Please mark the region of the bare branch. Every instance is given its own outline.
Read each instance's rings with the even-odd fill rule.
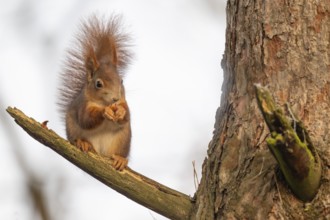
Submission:
[[[266,88],[256,84],[256,94],[259,107],[269,128],[271,135],[266,141],[270,150],[278,162],[280,168],[288,184],[296,196],[303,201],[311,201],[315,196],[319,189],[322,171],[321,161],[317,152],[306,130],[301,122],[296,120],[291,111],[289,111],[293,119],[292,125],[280,108],[277,107],[269,92]]]
[[[192,202],[189,196],[169,188],[146,177],[128,168],[120,172],[116,171],[111,165],[111,161],[108,159],[93,153],[84,153],[59,136],[53,131],[44,126],[33,119],[28,117],[22,112],[19,109],[8,107],[7,111],[24,130],[35,139],[53,150],[89,174],[113,189],[140,204],[162,215],[171,219],[184,220],[189,219],[190,211],[192,207]]]

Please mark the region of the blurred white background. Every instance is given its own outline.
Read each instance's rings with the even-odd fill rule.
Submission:
[[[201,179],[201,168],[213,130],[216,109],[220,104],[222,73],[220,63],[224,49],[225,27],[225,0],[114,0],[110,1],[102,0],[87,1],[77,0],[14,0],[8,1],[0,0],[0,147],[0,219],[34,220],[43,219],[38,210],[45,210],[45,215],[51,220],[130,219],[167,219],[135,203],[91,177],[52,151],[34,140],[15,124],[5,111],[7,106],[16,106],[30,116],[39,121],[49,120],[49,127],[64,137],[64,127],[56,105],[59,74],[66,50],[71,44],[80,20],[95,12],[105,15],[115,12],[123,14],[125,27],[133,36],[135,58],[126,75],[124,83],[127,91],[127,99],[131,109],[133,136],[129,167],[165,185],[192,196],[195,192],[192,161],[196,161],[197,176]]]

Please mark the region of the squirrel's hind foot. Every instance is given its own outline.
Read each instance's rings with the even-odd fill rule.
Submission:
[[[127,167],[128,162],[127,158],[122,157],[117,155],[112,155],[111,157],[113,160],[112,166],[117,170],[121,171],[125,168]]]
[[[94,152],[94,153],[96,152],[91,143],[85,140],[79,139],[78,138],[75,142],[75,144],[78,148],[84,152]]]

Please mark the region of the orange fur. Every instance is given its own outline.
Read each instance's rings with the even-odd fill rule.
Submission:
[[[127,157],[129,153],[131,136],[130,117],[129,109],[125,97],[125,90],[122,84],[122,79],[124,75],[124,71],[130,60],[131,54],[128,48],[129,37],[121,31],[121,18],[115,15],[107,19],[101,19],[95,16],[91,16],[88,20],[82,23],[79,34],[77,36],[77,46],[70,48],[62,76],[62,86],[60,89],[60,100],[59,104],[65,117],[67,135],[70,142],[75,145],[83,151],[95,151],[100,154],[115,159],[113,164],[116,169],[122,170],[127,164]]]

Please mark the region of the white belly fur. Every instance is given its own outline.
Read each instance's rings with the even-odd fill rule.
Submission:
[[[118,125],[108,121],[104,121],[101,125],[94,129],[90,130],[84,130],[83,133],[84,138],[88,141],[93,145],[93,147],[97,153],[105,156],[109,156],[116,153],[118,146],[114,143],[119,132],[120,128]]]

